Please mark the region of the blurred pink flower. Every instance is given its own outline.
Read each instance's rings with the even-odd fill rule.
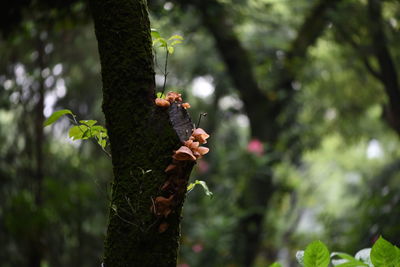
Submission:
[[[177,267],[190,267],[190,265],[186,263],[181,263],[183,264],[178,264]]]
[[[208,171],[210,167],[208,162],[203,159],[202,160],[198,160],[197,165],[198,165],[198,169],[200,174],[204,174],[204,173],[208,172]]]
[[[196,244],[192,246],[192,250],[196,253],[200,253],[203,249],[203,245],[201,244]]]
[[[262,155],[264,152],[264,146],[262,142],[260,140],[256,139],[251,139],[247,146],[247,151],[258,156],[262,156]]]

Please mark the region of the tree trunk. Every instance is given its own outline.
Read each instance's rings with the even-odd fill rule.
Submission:
[[[43,77],[40,74],[39,79],[38,101],[35,108],[34,132],[35,164],[33,172],[34,174],[33,193],[35,198],[35,204],[37,209],[40,210],[43,208],[43,183],[44,175],[43,168],[44,156],[43,152],[44,136],[43,124],[44,120],[44,112],[45,85]],[[43,237],[43,228],[42,224],[39,224],[33,236],[29,242],[29,255],[28,259],[30,267],[40,267],[44,256]],[[39,34],[37,44],[38,57],[37,64],[41,74],[45,67],[45,53],[44,49],[45,43],[40,37],[40,32]]]
[[[167,216],[155,216],[152,209],[158,196],[168,197],[172,195],[160,189],[168,178],[164,170],[171,161],[172,151],[180,146],[182,141],[188,138],[187,133],[191,133],[192,125],[187,113],[180,106],[172,105],[168,110],[155,106],[153,58],[151,46],[150,27],[146,3],[144,0],[94,0],[90,2],[94,20],[102,70],[103,92],[103,110],[110,139],[114,179],[112,187],[112,196],[108,229],[105,242],[104,263],[106,267],[125,266],[176,266],[181,210],[186,190],[186,185],[193,163],[189,162],[183,166],[180,175],[184,182],[180,185],[181,196],[173,195],[174,203],[172,213]],[[184,130],[175,130],[171,124],[184,124]]]
[[[395,130],[398,135],[400,135],[400,86],[396,66],[388,46],[387,36],[386,38],[384,23],[382,15],[382,4],[380,0],[369,0],[368,5],[369,17],[371,22],[368,28],[369,29],[371,38],[373,53],[379,65],[379,74],[380,80],[383,85],[388,98],[388,105],[385,107],[386,119],[390,127]]]

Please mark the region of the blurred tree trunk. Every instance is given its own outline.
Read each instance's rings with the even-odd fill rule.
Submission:
[[[395,130],[398,135],[400,135],[400,89],[396,66],[388,46],[387,36],[386,38],[384,21],[382,15],[382,2],[379,0],[368,0],[368,6],[369,16],[371,23],[367,26],[370,32],[373,55],[374,55],[379,65],[379,69],[377,77],[383,85],[384,88],[388,97],[388,105],[385,107],[386,119],[390,126]]]
[[[253,67],[250,61],[248,53],[242,46],[234,31],[234,27],[231,23],[226,11],[226,7],[218,1],[212,0],[194,0],[188,1],[176,0],[183,6],[190,4],[198,9],[202,18],[202,23],[213,36],[217,48],[232,80],[244,103],[245,110],[249,118],[252,138],[258,139],[266,143],[268,147],[266,153],[270,154],[273,159],[265,166],[256,171],[256,175],[249,177],[239,200],[239,205],[245,213],[238,222],[232,249],[232,254],[235,263],[244,266],[251,266],[257,255],[263,232],[264,215],[268,208],[269,201],[277,188],[272,183],[274,165],[279,162],[284,151],[277,148],[277,144],[282,134],[290,130],[296,122],[296,107],[290,106],[294,93],[293,84],[305,58],[309,47],[314,44],[317,39],[323,32],[328,22],[328,12],[338,4],[341,0],[323,0],[317,1],[299,29],[297,36],[293,41],[282,65],[276,71],[276,81],[268,91],[279,97],[270,97],[258,85],[253,72]],[[297,137],[295,136],[285,144],[285,149],[302,149],[298,147],[290,147],[296,144]],[[294,152],[294,161],[298,160],[301,153]],[[286,114],[284,122],[280,121],[282,114]]]
[[[34,178],[33,187],[33,193],[35,200],[35,205],[38,211],[41,211],[43,204],[43,181],[44,177],[43,168],[44,157],[43,153],[44,135],[43,123],[44,121],[44,106],[45,88],[44,79],[41,74],[45,67],[45,53],[44,49],[45,43],[41,38],[38,32],[37,43],[38,56],[36,64],[40,72],[38,84],[39,84],[37,97],[39,98],[35,107],[34,132],[34,155],[35,161],[32,173]],[[43,226],[39,222],[29,242],[29,267],[40,267],[44,255],[42,239],[43,241]]]
[[[154,105],[154,78],[153,61],[148,13],[145,0],[94,0],[90,2],[94,21],[101,63],[103,87],[103,110],[110,139],[114,177],[108,230],[105,242],[104,263],[106,267],[125,266],[176,266],[179,235],[179,228],[183,199],[180,200],[167,218],[157,218],[151,211],[154,199],[160,195],[160,190],[166,179],[165,169],[171,160],[172,151],[180,146],[182,139],[170,124],[168,112]],[[159,228],[161,223],[169,226],[165,232],[160,233]],[[184,176],[187,180],[192,165],[185,170]],[[192,130],[190,125],[188,132]]]

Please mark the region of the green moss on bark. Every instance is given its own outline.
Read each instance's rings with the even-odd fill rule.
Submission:
[[[103,92],[103,109],[110,138],[114,176],[112,191],[112,205],[116,210],[110,208],[110,217],[105,244],[104,259],[105,266],[176,266],[181,205],[177,207],[175,212],[168,217],[169,228],[163,234],[158,232],[159,221],[150,210],[152,200],[159,195],[160,189],[166,178],[164,170],[171,160],[172,151],[180,146],[180,141],[170,123],[167,111],[154,106],[154,74],[149,21],[145,0],[91,0],[91,6],[99,48],[102,70]]]

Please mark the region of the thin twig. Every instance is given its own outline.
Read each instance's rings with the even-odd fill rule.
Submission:
[[[166,84],[166,82],[168,74],[167,70],[168,62],[168,57],[169,53],[167,47],[165,48],[166,50],[165,64],[164,69],[164,82],[162,92],[161,96],[162,95],[164,95]]]
[[[207,113],[200,113],[197,125],[196,124],[196,128],[200,127],[201,119],[204,115],[205,118],[207,115]]]

